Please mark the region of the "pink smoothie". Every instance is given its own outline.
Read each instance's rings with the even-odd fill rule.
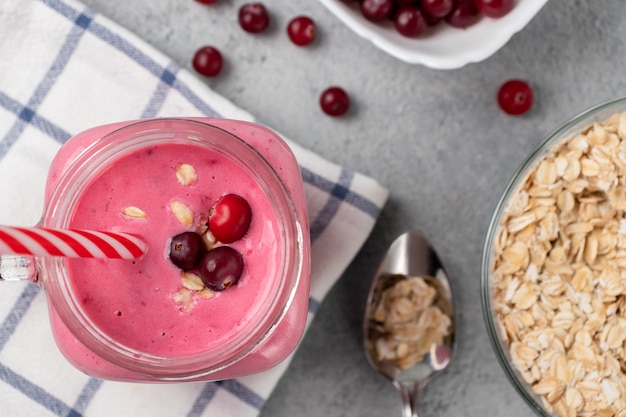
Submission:
[[[277,220],[263,191],[241,168],[223,156],[196,146],[178,145],[162,145],[138,151],[119,160],[91,184],[79,200],[71,226],[80,229],[123,231],[145,237],[149,250],[143,258],[135,262],[84,259],[70,260],[68,266],[70,277],[81,277],[73,281],[74,289],[85,311],[107,334],[128,347],[152,354],[173,356],[200,352],[221,344],[245,327],[250,317],[255,315],[266,298],[276,276],[277,244]],[[170,203],[177,200],[189,207],[199,223],[205,222],[210,207],[223,195],[236,192],[250,203],[253,215],[250,228],[243,238],[229,245],[240,252],[244,259],[244,271],[237,285],[204,298],[181,288],[181,271],[167,258],[170,238],[182,232],[197,229],[181,224],[170,208]],[[176,170],[182,163],[195,167],[198,178],[194,185],[181,185],[176,176]],[[125,207],[138,207],[146,213],[146,218],[125,217],[122,213]]]
[[[143,354],[176,357],[197,354],[223,346],[242,332],[251,331],[251,321],[268,303],[277,286],[276,271],[279,255],[279,221],[265,192],[244,168],[218,152],[186,143],[170,143],[143,147],[115,161],[90,183],[76,201],[69,227],[136,233],[148,242],[148,250],[145,256],[137,261],[74,259],[66,261],[66,269],[76,299],[86,314],[103,333],[125,346]],[[249,230],[242,239],[229,244],[243,255],[245,269],[237,285],[220,292],[210,292],[185,289],[181,279],[182,273],[168,258],[170,238],[182,232],[197,229],[205,221],[209,209],[219,197],[228,193],[239,194],[249,202],[252,210],[252,220]],[[271,336],[239,362],[218,372],[192,379],[223,379],[264,370],[285,358],[298,343],[306,318],[309,280],[308,249],[308,234],[305,234],[305,262],[295,298],[286,315]],[[286,145],[272,133],[253,124],[224,120],[199,119],[229,130],[256,147],[285,179],[285,184],[292,192],[304,230],[308,232],[303,191],[297,165]],[[52,309],[53,330],[61,350],[76,367],[93,376],[121,380],[156,380],[103,358],[85,346]],[[74,156],[96,138],[121,126],[121,124],[94,129],[77,136],[65,144],[51,167],[48,193]],[[192,210],[195,220],[192,226],[182,224],[170,206],[173,201],[181,202]],[[197,180],[190,184],[181,184],[175,173],[181,164],[191,165],[196,170]],[[127,207],[138,207],[146,216],[131,216],[123,214]]]

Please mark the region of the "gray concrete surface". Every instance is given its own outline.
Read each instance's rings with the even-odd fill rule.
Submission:
[[[254,38],[238,29],[235,12],[244,0],[222,0],[213,7],[203,7],[191,0],[83,0],[87,5],[125,26],[187,68],[195,49],[206,44],[220,45],[227,54],[227,68],[220,77],[206,81],[213,89],[254,114],[258,120],[333,161],[376,178],[391,190],[391,197],[369,241],[327,297],[288,370],[262,412],[263,417],[312,416],[400,416],[400,398],[391,385],[368,366],[361,351],[361,315],[371,275],[387,245],[404,229],[418,229],[432,240],[450,274],[458,306],[458,352],[449,369],[425,388],[418,408],[422,416],[488,416],[531,417],[534,412],[520,399],[500,368],[487,337],[480,304],[480,261],[482,244],[490,216],[499,195],[518,165],[546,134],[568,118],[599,102],[626,94],[626,1],[551,0],[521,33],[516,34],[500,51],[485,61],[447,72],[399,62],[354,34],[316,0],[264,0],[275,20],[269,33]],[[526,78],[535,88],[536,102],[530,113],[516,119],[500,112],[494,97],[500,84],[510,78]],[[334,120],[320,113],[317,103],[319,93],[332,83],[346,87],[355,103],[350,116]],[[308,14],[318,23],[319,41],[314,47],[299,50],[284,36],[283,26],[295,14]]]

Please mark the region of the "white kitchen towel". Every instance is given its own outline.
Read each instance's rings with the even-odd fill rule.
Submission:
[[[254,118],[211,90],[190,73],[131,33],[74,0],[2,0],[0,9],[0,224],[34,225],[42,213],[44,187],[48,167],[58,148],[73,135],[90,127],[118,121],[165,116],[206,116],[250,120]],[[135,417],[256,416],[288,365],[289,361],[261,374],[239,379],[208,383],[140,384],[103,381],[88,377],[71,367],[61,355],[54,344],[47,318],[47,303],[42,290],[34,284],[26,282],[3,283],[0,288],[0,415],[11,417],[81,416],[90,417],[130,416]],[[329,289],[341,275],[367,238],[388,195],[386,190],[373,179],[333,164],[289,141],[301,167],[311,222],[312,250],[312,281],[309,311],[309,323]]]

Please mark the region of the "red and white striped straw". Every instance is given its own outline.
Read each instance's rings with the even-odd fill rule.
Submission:
[[[126,233],[117,233],[103,231],[81,230],[69,230],[33,227],[0,226],[0,255],[28,255],[44,257],[51,256],[59,257],[86,258],[133,259],[141,257],[147,249],[147,244],[140,238],[134,235]]]

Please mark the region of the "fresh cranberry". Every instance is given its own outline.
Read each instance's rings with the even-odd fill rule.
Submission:
[[[427,26],[426,21],[420,9],[414,6],[402,6],[395,15],[394,25],[397,32],[406,37],[417,37],[424,31]]]
[[[170,246],[169,257],[172,263],[181,269],[187,271],[196,268],[206,252],[206,247],[200,234],[193,232],[184,232],[175,236],[171,239]]]
[[[527,112],[533,104],[533,91],[529,84],[526,81],[517,79],[506,81],[499,89],[497,96],[498,103],[502,110],[511,115],[520,115]]]
[[[422,0],[421,5],[422,9],[431,16],[437,18],[442,18],[449,14],[452,10],[455,4],[454,0]]]
[[[427,26],[435,26],[439,24],[443,19],[443,18],[433,16],[429,14],[426,10],[422,9],[422,14],[426,22]]]
[[[242,275],[244,264],[242,255],[236,250],[228,246],[219,246],[207,252],[200,262],[198,272],[205,286],[215,291],[222,291],[236,284]]]
[[[192,64],[195,70],[202,75],[210,77],[218,75],[221,71],[223,66],[223,59],[219,50],[211,46],[206,46],[197,50],[193,58]]]
[[[219,0],[194,0],[197,2],[203,4],[213,4],[217,2]]]
[[[348,111],[350,104],[349,95],[341,88],[336,86],[332,86],[323,91],[320,97],[320,105],[325,114],[331,116],[338,116],[342,115]]]
[[[446,22],[452,26],[459,28],[466,28],[476,23],[480,19],[480,15],[472,0],[459,0],[458,2],[450,14],[445,17]]]
[[[384,20],[390,17],[393,9],[394,4],[392,0],[362,0],[360,8],[362,15],[367,19],[371,21],[376,22]]]
[[[209,214],[209,229],[218,241],[225,243],[231,243],[243,237],[248,230],[251,222],[252,213],[249,203],[241,196],[234,194],[228,194],[221,197],[212,208]]]
[[[269,26],[270,20],[269,14],[263,4],[258,2],[253,3],[247,3],[241,6],[239,10],[239,22],[241,27],[246,31],[250,33],[258,33],[263,31]]]
[[[395,0],[395,3],[400,6],[404,6],[415,5],[419,3],[419,0]]]
[[[475,6],[480,12],[486,16],[494,18],[499,18],[505,15],[511,11],[514,6],[514,0],[474,0]]]
[[[299,16],[292,19],[287,26],[287,32],[289,37],[293,43],[299,46],[305,46],[313,42],[316,36],[316,29],[315,24],[312,19],[306,16]]]

